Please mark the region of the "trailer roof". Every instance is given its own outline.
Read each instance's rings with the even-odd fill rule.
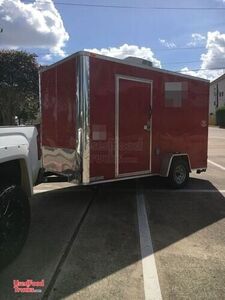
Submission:
[[[84,51],[79,51],[49,66],[41,68],[40,71],[40,72],[44,72],[44,71],[52,68],[60,64],[77,56],[81,55],[95,57],[104,60],[106,60],[119,63],[122,64],[129,65],[137,67],[144,69],[146,69],[168,74],[179,76],[185,78],[189,78],[189,79],[207,82],[209,82],[209,80],[198,77],[193,76],[184,74],[177,72],[167,70],[154,67],[146,65],[142,65],[124,60],[116,58],[98,54],[92,52]]]

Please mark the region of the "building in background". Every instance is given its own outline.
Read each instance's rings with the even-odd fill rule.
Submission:
[[[216,110],[221,107],[224,106],[225,106],[225,74],[224,74],[218,78],[210,83],[210,92],[209,111],[209,124],[211,125],[215,125],[216,123]]]

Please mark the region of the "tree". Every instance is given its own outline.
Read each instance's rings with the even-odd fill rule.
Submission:
[[[35,119],[38,112],[39,105],[38,96],[38,65],[35,54],[30,54],[23,51],[7,50],[2,50],[0,53],[0,125],[14,125],[16,115],[19,120],[25,122],[25,123]]]

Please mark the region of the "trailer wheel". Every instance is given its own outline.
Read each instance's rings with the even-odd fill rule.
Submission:
[[[28,197],[26,195],[20,187],[15,185],[9,185],[0,187],[0,269],[1,269],[10,263],[20,252],[25,242],[26,238],[28,234],[30,222],[30,209]]]
[[[183,188],[187,183],[189,179],[189,171],[188,166],[186,160],[180,158],[178,159],[174,159],[171,166],[169,174],[169,182],[171,187],[176,189]]]

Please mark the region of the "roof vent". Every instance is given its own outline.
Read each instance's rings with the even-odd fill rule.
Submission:
[[[129,56],[130,57],[126,57],[124,60],[127,62],[140,65],[144,65],[152,67],[153,65],[151,61],[137,57]]]

